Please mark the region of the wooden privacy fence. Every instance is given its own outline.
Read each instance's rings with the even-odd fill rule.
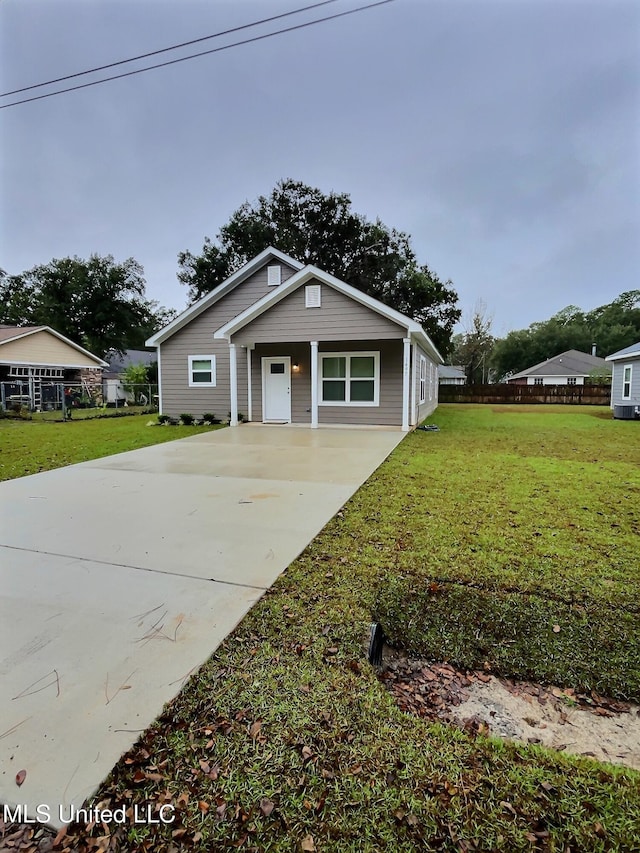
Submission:
[[[609,385],[523,385],[500,383],[502,384],[469,385],[465,386],[439,385],[439,403],[486,403],[535,404],[610,405],[611,389]]]

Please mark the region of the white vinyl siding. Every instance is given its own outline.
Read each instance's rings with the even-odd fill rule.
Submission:
[[[380,352],[360,351],[358,352],[323,353],[318,356],[320,360],[318,401],[320,406],[378,406],[380,389]]]
[[[188,358],[188,377],[189,387],[216,387],[216,360],[215,355],[208,355],[190,355]]]
[[[632,365],[625,365],[623,368],[622,397],[623,400],[631,400],[632,373]]]

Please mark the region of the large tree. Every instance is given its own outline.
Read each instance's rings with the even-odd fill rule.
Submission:
[[[591,353],[591,348],[594,343],[600,356],[605,356],[640,340],[640,289],[623,293],[611,302],[586,313],[576,306],[568,306],[546,321],[535,323],[524,330],[512,331],[504,338],[496,342],[491,359],[492,366],[499,378],[504,378],[570,349]]]
[[[492,318],[487,312],[486,304],[479,300],[464,333],[455,335],[452,340],[452,352],[450,358],[452,364],[464,366],[468,385],[483,384],[488,381],[490,358],[494,343],[494,339],[491,333],[492,323]]]
[[[7,275],[0,279],[0,322],[11,325],[47,325],[99,356],[103,356],[110,350],[122,350],[142,346],[146,338],[172,318],[174,313],[146,299],[143,269],[132,257],[118,264],[111,255],[103,257],[93,254],[87,261],[77,257],[52,260],[49,264],[37,266],[18,275]]]
[[[347,194],[325,193],[304,184],[288,179],[278,183],[269,197],[260,196],[255,204],[243,203],[220,230],[215,241],[207,237],[199,256],[186,251],[179,254],[179,280],[189,288],[189,298],[192,303],[214,288],[239,267],[271,245],[304,263],[313,264],[420,322],[443,354],[449,350],[452,330],[460,315],[457,305],[458,298],[451,281],[442,282],[426,265],[419,265],[407,234],[388,227],[378,220],[371,222],[351,210],[351,199]]]

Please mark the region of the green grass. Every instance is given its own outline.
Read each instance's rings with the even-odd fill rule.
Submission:
[[[212,427],[174,427],[146,426],[151,422],[156,423],[156,415],[137,415],[133,416],[85,420],[73,420],[65,422],[44,420],[21,420],[6,418],[0,419],[0,481],[28,475],[68,465],[193,435],[208,431]]]
[[[125,826],[115,831],[113,845],[131,851],[183,849],[229,853],[233,850],[286,853],[314,848],[320,853],[413,853],[417,851],[636,851],[640,816],[640,774],[582,758],[468,734],[403,714],[365,659],[368,624],[392,584],[396,586],[388,601],[409,606],[407,578],[415,585],[444,587],[437,597],[457,612],[457,629],[440,620],[442,631],[429,639],[432,654],[446,656],[449,642],[482,611],[469,605],[477,591],[491,599],[510,594],[503,629],[522,616],[517,601],[556,601],[569,609],[593,603],[618,615],[634,605],[628,587],[637,587],[638,462],[640,453],[639,425],[611,421],[602,410],[452,407],[442,407],[433,418],[442,432],[411,434],[289,568],[118,765],[94,798],[105,807],[170,803],[176,807],[176,821],[168,826]],[[91,850],[86,829],[71,827],[65,843],[75,850]],[[441,617],[430,611],[399,620],[407,631],[410,617],[429,624]],[[519,646],[506,644],[505,668],[523,653]],[[607,666],[617,670],[626,662],[609,660]]]
[[[359,518],[375,527],[375,535],[365,546],[362,558],[379,569],[378,596],[374,610],[390,636],[401,645],[428,656],[444,657],[461,666],[478,667],[487,662],[496,672],[600,691],[621,698],[640,699],[640,624],[638,538],[640,530],[640,431],[636,423],[612,421],[608,410],[461,406],[441,407],[436,417],[441,433],[413,433],[368,484],[367,489],[388,486],[383,510],[375,505],[365,488],[353,499]]]

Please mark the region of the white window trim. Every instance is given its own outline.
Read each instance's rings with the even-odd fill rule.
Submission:
[[[318,352],[318,405],[328,407],[379,407],[380,375],[380,351],[365,351],[353,350],[355,351],[331,352]],[[350,357],[374,357],[374,401],[323,401],[323,367],[322,363],[324,358],[333,358],[335,357],[343,357],[347,359],[346,365],[345,388],[347,395],[350,390]]]
[[[419,379],[419,404],[422,405],[426,402],[427,394],[427,360],[424,355],[420,355],[420,359],[419,364],[420,364]]]
[[[622,374],[622,393],[621,400],[630,400],[631,398],[632,383],[633,371],[633,364],[623,365]],[[625,386],[627,383],[625,379],[627,369],[629,371],[628,388],[628,392],[625,396]]]
[[[192,355],[188,356],[188,386],[194,388],[207,388],[216,387],[216,356],[213,354],[202,354],[200,355]],[[211,372],[212,378],[211,382],[193,382],[193,363],[200,360],[210,360],[211,364]]]

